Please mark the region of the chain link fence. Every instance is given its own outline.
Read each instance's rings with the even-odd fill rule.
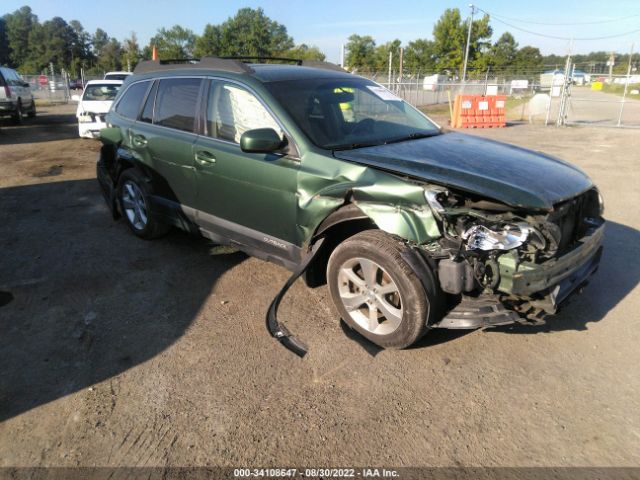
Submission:
[[[33,74],[21,75],[25,82],[29,83],[34,98],[52,103],[70,103],[72,95],[82,93],[83,85],[90,80],[102,79],[104,76],[85,76],[83,81],[79,79],[71,79],[67,72],[63,72],[52,75],[37,75]]]

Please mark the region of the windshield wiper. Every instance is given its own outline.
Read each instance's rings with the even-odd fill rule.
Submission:
[[[329,147],[332,151],[348,150],[367,147],[375,146],[384,144],[386,142],[371,142],[367,143],[356,143],[346,144]]]
[[[354,143],[340,145],[329,147],[332,151],[348,150],[361,148],[396,143],[400,142],[405,141],[430,137],[440,135],[441,133],[439,130],[434,132],[415,132],[408,135],[383,141]]]
[[[431,137],[435,136],[440,135],[441,132],[438,131],[434,132],[415,132],[405,136],[388,140],[383,143],[388,144],[401,142],[405,141],[418,139]]]

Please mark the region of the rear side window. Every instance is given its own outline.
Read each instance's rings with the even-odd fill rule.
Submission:
[[[187,78],[177,78],[173,79],[165,79],[160,81],[157,93],[153,123],[159,125],[191,132],[194,130],[197,103],[201,83],[201,79]]]
[[[152,123],[153,119],[154,106],[155,102],[156,94],[157,92],[158,82],[155,82],[148,96],[142,113],[140,119],[143,122]]]
[[[126,91],[116,107],[116,112],[125,117],[132,119],[136,119],[140,110],[143,99],[150,83],[149,81],[132,84]]]

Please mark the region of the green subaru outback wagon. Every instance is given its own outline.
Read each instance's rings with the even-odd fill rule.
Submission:
[[[107,117],[108,127],[101,134],[103,144],[97,166],[98,179],[115,218],[122,217],[134,234],[145,239],[156,238],[175,226],[280,265],[295,272],[281,293],[301,274],[311,288],[327,283],[338,314],[353,329],[381,347],[407,348],[432,328],[470,329],[515,323],[541,323],[596,272],[601,255],[604,224],[602,198],[589,177],[577,167],[544,154],[472,136],[445,131],[414,108],[378,84],[326,63],[256,64],[240,60],[208,57],[196,62],[143,61],[123,85]],[[304,348],[274,317],[281,294],[270,307],[267,320],[273,335],[299,354]]]

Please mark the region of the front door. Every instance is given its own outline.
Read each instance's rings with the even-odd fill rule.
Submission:
[[[232,238],[238,239],[240,243],[249,244],[293,258],[296,252],[296,195],[299,160],[283,154],[252,154],[243,152],[239,145],[241,133],[254,128],[272,128],[283,135],[282,129],[271,113],[249,89],[235,83],[221,80],[211,80],[206,107],[204,135],[199,136],[194,147],[195,169],[197,180],[199,220],[206,228],[219,229]]]

